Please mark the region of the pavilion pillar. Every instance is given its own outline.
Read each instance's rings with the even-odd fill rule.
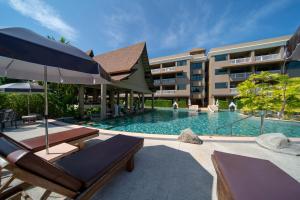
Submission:
[[[120,103],[120,92],[118,90],[117,95],[117,105],[121,104]]]
[[[125,108],[128,109],[128,92],[125,92]]]
[[[140,110],[141,106],[141,100],[140,93],[138,93],[138,110]]]
[[[130,103],[129,101],[130,105],[130,109],[132,112],[133,108],[133,90],[130,90]]]
[[[109,92],[109,103],[110,109],[113,109],[114,103],[114,91],[112,90],[110,91]]]
[[[144,93],[142,93],[142,109],[144,112],[144,104],[145,102]]]
[[[154,108],[154,94],[152,92],[152,99],[151,106],[153,110]]]
[[[106,95],[107,85],[103,84],[101,84],[101,119],[105,119],[106,117],[106,106],[107,108],[106,101]]]
[[[84,114],[84,87],[85,86],[81,85],[80,84],[78,94],[79,108],[80,118],[83,118]]]

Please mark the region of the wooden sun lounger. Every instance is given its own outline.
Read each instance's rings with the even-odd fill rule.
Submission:
[[[114,174],[125,167],[129,171],[134,170],[134,156],[137,151],[143,147],[143,139],[139,138],[122,135],[118,135],[100,143],[84,149],[63,158],[53,163],[51,163],[37,156],[32,152],[28,150],[11,139],[2,135],[0,138],[0,156],[8,162],[4,167],[10,171],[14,177],[25,182],[11,189],[1,190],[0,199],[8,198],[15,193],[25,189],[29,186],[38,186],[47,189],[43,196],[43,200],[47,198],[52,191],[73,199],[89,199],[112,178]]]
[[[215,151],[212,156],[212,160],[217,174],[217,192],[219,200],[288,200],[300,200],[300,183],[286,173],[268,160],[259,159],[232,154]]]
[[[86,128],[82,127],[84,128],[77,128],[69,130],[59,132],[51,134],[49,134],[49,147],[54,146],[59,144],[64,143],[74,144],[79,146],[79,148],[83,148],[84,144],[84,141],[95,137],[99,136],[99,130],[95,129]],[[37,137],[28,139],[20,141],[19,143],[29,150],[33,152],[36,152],[45,149],[45,135]]]

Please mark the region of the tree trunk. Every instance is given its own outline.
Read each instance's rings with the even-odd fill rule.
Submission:
[[[281,109],[279,115],[280,120],[282,118],[283,118],[286,105],[286,91],[287,83],[285,83],[283,89],[283,99]]]

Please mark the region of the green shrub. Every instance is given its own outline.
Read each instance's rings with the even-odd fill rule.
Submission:
[[[219,109],[228,109],[229,104],[228,101],[224,100],[218,100],[219,105]]]
[[[169,108],[173,106],[172,100],[160,99],[155,99],[154,102],[154,107],[169,107]],[[187,106],[186,100],[182,99],[178,101],[177,101],[179,108],[186,108]],[[145,102],[145,106],[150,107],[151,107],[152,103],[152,100],[151,99],[147,99]]]

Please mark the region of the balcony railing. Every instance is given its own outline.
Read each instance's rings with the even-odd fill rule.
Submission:
[[[263,71],[265,71],[271,73],[281,73],[281,70],[264,70],[260,71],[257,71],[254,73],[259,74]]]
[[[252,73],[250,72],[245,72],[243,73],[234,73],[230,74],[230,78],[233,80],[244,80],[248,78]]]
[[[176,70],[176,68],[174,67],[169,67],[165,68],[163,68],[162,67],[161,72],[171,72]]]
[[[174,94],[176,91],[177,90],[161,90],[161,94]]]
[[[158,80],[154,80],[154,85],[160,85],[160,82],[162,81]]]
[[[232,94],[236,94],[234,95],[238,94],[238,92],[237,88],[230,88],[230,93]]]
[[[173,94],[177,91],[175,90],[159,90],[157,91],[156,91],[155,95],[168,94]]]
[[[160,73],[161,69],[160,71],[160,68],[156,69],[152,69],[151,72],[152,74],[159,73]]]
[[[175,84],[176,80],[175,78],[170,78],[168,79],[162,79],[161,82],[163,84]]]
[[[251,57],[245,57],[245,58],[231,59],[230,62],[231,64],[235,64],[246,63],[251,62]]]
[[[168,67],[164,68],[152,69],[151,72],[153,74],[162,73],[167,72],[171,72],[176,71],[176,67]]]
[[[279,54],[271,54],[267,55],[255,56],[255,61],[264,61],[273,60],[280,59],[281,57],[281,55]]]

